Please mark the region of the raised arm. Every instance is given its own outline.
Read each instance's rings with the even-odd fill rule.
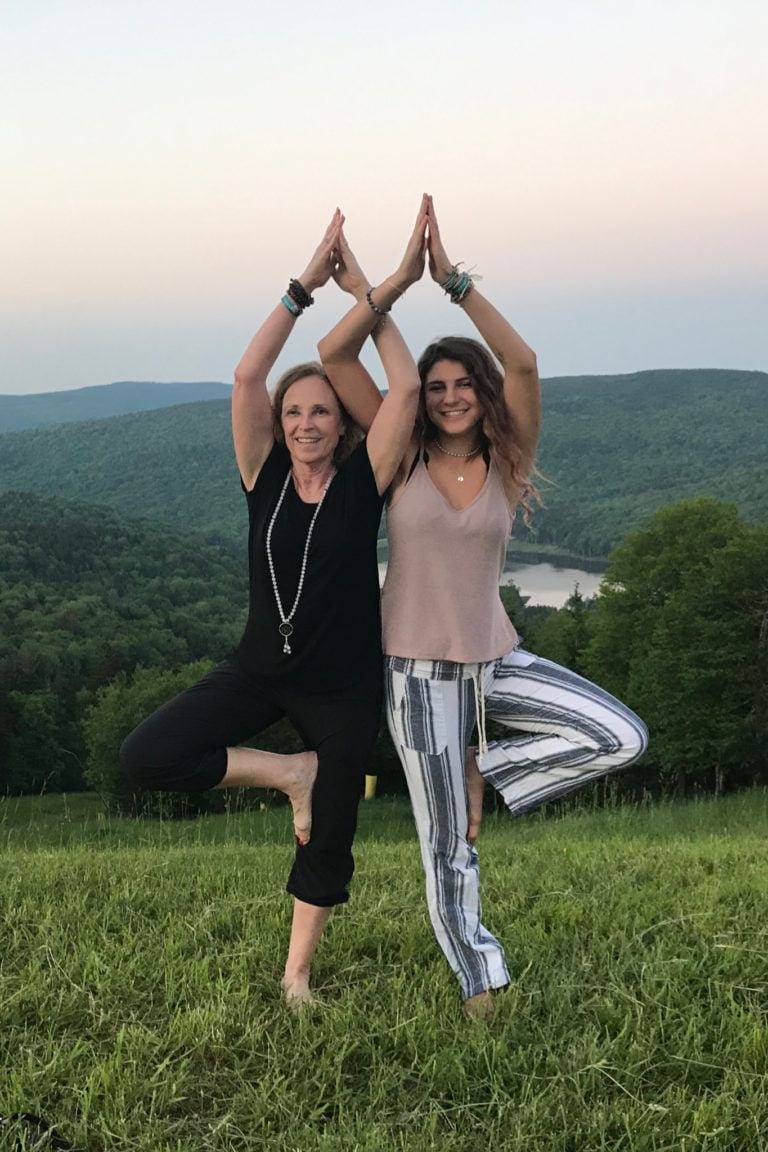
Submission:
[[[473,286],[466,293],[459,303],[502,366],[504,374],[503,386],[505,401],[514,423],[517,443],[523,455],[523,465],[526,471],[533,470],[541,425],[541,398],[536,356],[503,315]],[[448,258],[441,237],[431,196],[428,205],[429,237],[428,241],[430,274],[441,287],[447,284],[455,267]]]
[[[232,398],[232,426],[236,459],[245,488],[251,489],[273,445],[273,426],[272,407],[267,388],[267,377],[292,331],[301,310],[296,304],[292,310],[281,301],[269,315],[251,340],[236,368]],[[319,245],[298,282],[309,296],[328,281],[331,274],[331,259],[343,221],[342,213],[337,209]]]
[[[353,419],[364,431],[368,431],[382,403],[382,397],[372,377],[359,359],[359,355],[366,338],[372,330],[374,334],[380,329],[393,327],[390,318],[385,326],[378,322],[381,318],[372,310],[364,310],[352,320],[349,312],[318,344],[318,355],[340,400]],[[372,288],[349,245],[342,228],[334,258],[333,277],[341,289],[353,296],[358,303],[366,301],[366,294]],[[387,285],[376,289],[376,299]]]
[[[366,338],[371,334],[380,355],[408,353],[399,330],[389,315],[384,323],[382,316],[370,307],[350,310],[319,344],[318,351],[322,362],[341,401],[359,425],[368,431],[383,400],[374,381],[358,357]],[[412,282],[416,268],[405,269],[404,265],[410,258],[411,250],[418,255],[428,204],[426,193],[422,199],[416,223],[406,253],[397,272],[373,289],[350,248],[342,228],[340,234],[333,274],[338,285],[360,303],[366,302],[367,293],[371,291],[373,302],[385,311],[389,310],[394,302]],[[423,265],[417,277],[423,273]]]
[[[325,369],[342,402],[356,421],[368,429],[368,451],[380,493],[389,486],[408,448],[418,407],[419,381],[417,368],[404,340],[388,314],[393,302],[424,273],[428,197],[424,196],[403,258],[395,273],[372,290],[341,232],[334,275],[341,287],[355,296],[357,302],[320,344],[319,351]],[[370,375],[360,362],[359,354],[365,340],[372,332],[388,383],[388,394],[382,399]]]

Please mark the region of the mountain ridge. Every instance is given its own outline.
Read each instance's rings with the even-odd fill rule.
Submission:
[[[186,403],[226,398],[231,390],[231,385],[215,381],[183,381],[179,382],[131,381],[126,380],[74,389],[26,394],[0,394],[0,433],[61,424],[109,418],[141,411],[151,411]]]
[[[768,522],[768,481],[765,445],[768,441],[768,373],[734,370],[653,370],[615,377],[567,377],[543,381],[544,417],[539,466],[544,477],[539,485],[546,505],[534,515],[535,534],[529,537],[518,516],[515,538],[555,545],[566,552],[602,558],[628,532],[665,504],[700,494],[734,502],[742,515],[755,522]],[[80,423],[17,431],[0,436],[0,487],[45,492],[108,505],[132,516],[149,517],[177,529],[203,533],[212,541],[245,540],[247,519],[233,456],[228,402],[213,400]]]
[[[231,384],[219,381],[140,381],[122,380],[105,384],[58,391],[23,394],[0,394],[0,434],[53,424],[81,422],[144,411],[157,410],[182,404],[229,398]],[[593,391],[596,387],[650,383],[662,379],[669,381],[676,376],[682,384],[692,376],[720,377],[724,381],[728,378],[766,376],[760,370],[699,368],[695,369],[647,369],[621,374],[586,374],[546,377],[541,380],[544,391],[551,387],[572,389],[587,384]]]

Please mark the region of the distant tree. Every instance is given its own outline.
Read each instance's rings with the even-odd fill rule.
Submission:
[[[107,810],[124,815],[143,813],[172,815],[223,807],[223,798],[216,794],[191,797],[186,794],[137,794],[122,776],[119,761],[120,748],[124,739],[144,719],[164,703],[199,679],[211,666],[210,661],[199,661],[174,671],[157,668],[139,668],[130,679],[123,673],[96,693],[95,701],[87,708],[83,724],[87,755],[86,780],[100,795]]]
[[[500,587],[500,596],[506,612],[518,632],[523,631],[526,617],[526,606],[530,597],[522,595],[518,587],[513,582]]]
[[[77,728],[62,711],[56,698],[51,692],[38,692],[27,694],[13,691],[7,694],[7,751],[0,780],[0,788],[6,792],[16,794],[65,791],[82,785],[81,748]]]
[[[768,613],[768,529],[749,527],[738,520],[735,507],[704,498],[664,508],[611,555],[602,593],[590,618],[592,638],[586,653],[586,672],[637,710],[649,725],[651,737],[650,755],[666,782],[680,789],[695,787],[718,791],[768,778],[764,749],[768,737],[767,706],[768,676],[765,636]]]
[[[584,655],[590,639],[589,628],[589,614],[593,601],[585,600],[580,591],[578,583],[562,608],[549,614],[535,629],[535,650],[537,654],[563,665],[580,674],[584,674]]]
[[[519,633],[521,640],[522,647],[537,654],[540,652],[538,641],[539,632],[549,618],[558,611],[553,606],[527,604],[525,610]]]
[[[677,590],[696,583],[711,564],[713,554],[745,530],[738,519],[735,507],[706,497],[669,506],[656,513],[642,530],[629,534],[623,543],[611,553],[592,621],[592,637],[587,656],[587,665],[607,689],[624,698],[632,691],[632,671],[637,668],[653,646],[653,634],[659,611]]]
[[[7,791],[7,780],[8,766],[11,754],[13,735],[13,712],[9,693],[0,685],[0,793]]]
[[[243,558],[173,534],[170,530],[126,519],[109,509],[68,503],[55,497],[6,492],[0,494],[0,725],[0,779],[4,788],[15,792],[83,788],[84,751],[81,724],[83,711],[99,687],[139,665],[175,668],[198,659],[220,657],[236,643],[244,620],[247,601],[246,567]]]

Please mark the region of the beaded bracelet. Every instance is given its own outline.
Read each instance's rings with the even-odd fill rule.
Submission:
[[[450,297],[452,303],[458,304],[462,302],[473,288],[473,281],[481,278],[465,271],[460,271],[459,265],[454,265],[449,273],[439,285]]]
[[[298,318],[302,315],[303,309],[287,293],[281,298],[281,302],[294,318]]]
[[[373,290],[369,288],[366,294],[365,298],[371,309],[379,316],[386,316],[391,310],[391,308],[382,308],[373,301],[371,294]]]
[[[297,279],[290,279],[288,290],[288,295],[298,304],[301,309],[305,309],[309,307],[314,303],[314,299]]]

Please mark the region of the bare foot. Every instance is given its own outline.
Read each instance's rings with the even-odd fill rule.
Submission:
[[[477,748],[470,746],[467,751],[465,763],[465,776],[467,797],[468,819],[467,839],[471,844],[475,842],[479,833],[483,814],[483,802],[485,783],[477,765],[476,754]]]
[[[294,833],[300,845],[306,845],[310,840],[312,812],[311,813],[312,793],[317,773],[317,754],[311,751],[297,754],[292,758],[297,765],[291,773],[284,789],[291,803],[293,814]]]
[[[466,999],[463,1006],[464,1017],[469,1021],[487,1023],[493,1018],[495,1007],[492,994],[488,989],[484,991]]]
[[[290,978],[284,976],[281,982],[286,1006],[293,1012],[300,1012],[303,1008],[318,1004],[318,1000],[313,995],[309,988],[308,977],[300,977]]]

